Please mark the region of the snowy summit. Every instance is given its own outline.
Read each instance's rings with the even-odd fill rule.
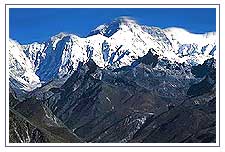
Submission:
[[[39,43],[35,42],[31,44],[20,44],[15,41],[10,39],[9,44],[9,61],[10,81],[12,88],[21,89],[25,91],[30,91],[55,78],[61,78],[70,76],[79,66],[80,63],[86,63],[90,58],[101,68],[107,68],[111,67],[113,69],[131,65],[137,59],[144,56],[151,50],[156,50],[151,53],[159,55],[159,59],[166,59],[173,63],[183,63],[189,65],[194,65],[203,64],[205,60],[216,57],[216,36],[215,32],[200,34],[194,34],[180,28],[173,28],[161,29],[157,27],[151,27],[140,25],[133,19],[129,17],[121,17],[99,26],[90,32],[87,37],[83,38],[77,36],[73,34],[60,33],[50,38],[47,42]]]

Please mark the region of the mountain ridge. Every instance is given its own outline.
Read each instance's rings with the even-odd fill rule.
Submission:
[[[80,62],[86,63],[91,57],[100,68],[110,67],[114,69],[130,65],[139,58],[147,54],[149,49],[153,48],[156,51],[151,53],[159,55],[159,59],[165,58],[174,63],[176,62],[194,65],[203,64],[204,61],[210,58],[215,58],[215,52],[216,48],[215,41],[216,40],[215,33],[201,34],[196,35],[183,30],[190,38],[190,40],[185,40],[178,34],[182,34],[178,28],[162,29],[155,27],[149,27],[138,24],[134,19],[126,17],[122,17],[114,20],[110,23],[106,24],[100,28],[94,29],[95,32],[91,32],[86,38],[82,38],[75,35],[62,32],[50,38],[47,42],[41,43],[34,42],[34,43],[26,45],[20,45],[16,42],[14,43],[10,38],[10,45],[16,44],[20,50],[22,49],[25,55],[26,60],[30,62],[29,65],[32,77],[38,77],[40,80],[36,80],[36,84],[45,83],[57,77],[61,78],[66,76],[67,77],[72,74],[73,71],[77,69]],[[32,86],[29,90],[24,87],[18,87],[28,91],[32,90],[36,88]],[[12,74],[12,77],[17,80],[21,75],[17,76]],[[10,66],[14,68],[19,68],[12,64]],[[28,86],[31,84],[27,84],[24,86]]]

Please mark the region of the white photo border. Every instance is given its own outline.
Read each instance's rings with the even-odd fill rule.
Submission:
[[[5,147],[220,147],[220,4],[5,4]],[[216,107],[216,143],[9,143],[9,84],[8,53],[9,31],[9,8],[216,8],[216,33],[217,39],[216,44],[217,48],[216,59],[216,89],[219,91],[216,91],[216,98],[217,102]]]

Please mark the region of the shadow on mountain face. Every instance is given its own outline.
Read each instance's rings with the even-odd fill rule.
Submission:
[[[210,59],[209,59],[203,62],[205,63],[201,64],[198,64],[200,65],[194,66],[192,67],[191,71],[194,75],[196,78],[202,78],[207,75],[209,75],[215,73],[216,73],[215,68],[216,64],[216,60],[212,58]]]
[[[22,116],[23,120],[21,124],[23,126],[26,121],[30,122],[30,126],[39,129],[38,135],[41,134],[40,138],[33,138],[38,142],[83,142],[106,143],[136,142],[153,143],[181,143],[185,142],[192,143],[204,143],[215,142],[216,138],[216,130],[215,111],[216,107],[215,86],[214,79],[212,79],[213,74],[209,75],[199,82],[197,78],[189,79],[190,74],[184,72],[185,67],[181,65],[176,69],[168,69],[168,65],[158,61],[158,57],[150,52],[142,58],[138,59],[138,64],[129,66],[126,70],[121,69],[112,71],[105,69],[101,69],[91,60],[84,64],[67,79],[63,85],[45,87],[45,89],[40,88],[38,94],[32,93],[33,97],[17,103],[12,108]],[[12,131],[12,142],[21,142],[15,137],[15,132]],[[37,96],[42,92],[43,96],[42,100],[37,100]],[[190,82],[194,82],[194,85],[190,85]],[[18,121],[13,119],[12,123]],[[16,102],[11,97],[13,103]]]
[[[68,142],[72,143],[83,142],[74,134],[57,118],[52,113],[44,104],[34,98],[29,98],[24,101],[19,101],[10,93],[11,98],[9,102],[14,101],[15,105],[14,106],[10,106],[9,121],[9,141],[13,143],[21,143],[19,142],[28,143],[68,143]]]
[[[211,91],[216,84],[216,78],[215,59],[208,59],[210,60],[206,60],[202,65],[195,66],[192,68],[192,72],[197,78],[201,77],[200,78],[204,77],[203,80],[198,83],[192,85],[189,89],[187,93],[187,95],[192,96],[197,96],[202,95],[202,94],[211,92]]]

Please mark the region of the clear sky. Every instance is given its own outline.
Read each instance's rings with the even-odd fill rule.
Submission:
[[[161,28],[172,27],[181,27],[191,32],[196,33],[203,33],[212,31],[216,31],[216,9],[210,8],[143,8],[80,8],[82,9],[74,8],[16,8],[10,8],[9,15],[9,24],[10,38],[14,39],[23,44],[31,43],[35,41],[39,41],[39,42],[48,40],[52,36],[60,32],[72,33],[82,37],[86,36],[91,30],[102,24],[107,23],[120,16],[129,16],[137,20],[139,24],[150,26],[156,26]]]

